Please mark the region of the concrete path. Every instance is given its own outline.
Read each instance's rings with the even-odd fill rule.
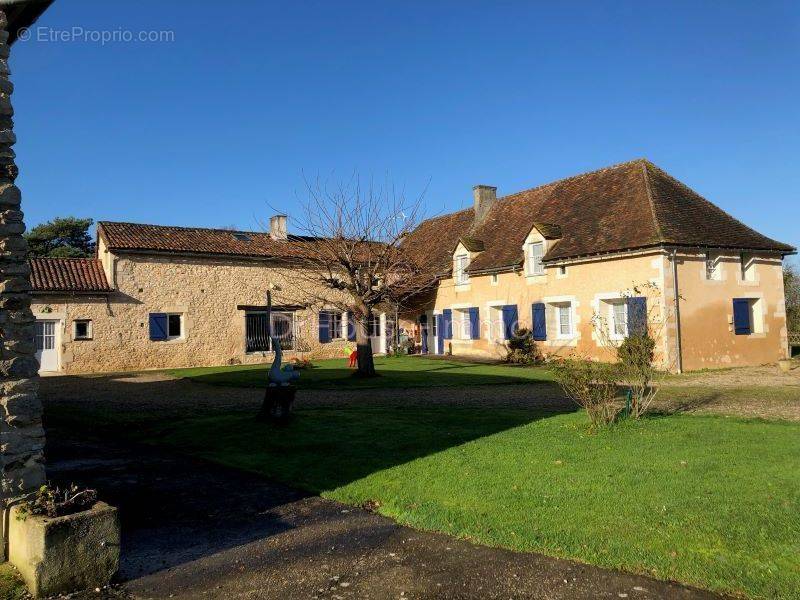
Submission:
[[[78,482],[98,488],[102,498],[120,507],[123,531],[120,585],[112,589],[86,593],[79,598],[134,598],[315,599],[523,598],[562,599],[628,598],[638,600],[657,598],[692,599],[716,597],[706,592],[563,560],[479,546],[441,534],[419,532],[372,513],[301,493],[249,474],[195,460],[177,457],[155,449],[130,446],[110,441],[92,442],[70,439],[67,431],[48,432],[49,477],[59,482]]]

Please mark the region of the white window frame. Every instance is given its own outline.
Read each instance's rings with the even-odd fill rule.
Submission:
[[[329,311],[329,336],[331,340],[338,340],[345,339],[347,330],[347,325],[349,322],[349,316],[347,312],[333,311]],[[336,328],[335,322],[338,318],[338,335],[334,335]]]
[[[497,273],[495,273],[490,275],[490,284],[493,286],[497,286],[499,283],[499,277]]]
[[[73,333],[73,340],[78,341],[85,341],[93,339],[93,324],[92,319],[84,319],[74,319],[73,322],[72,335]],[[78,336],[77,329],[78,323],[87,323],[87,332],[86,336]]]
[[[167,334],[166,341],[177,340],[181,340],[185,338],[185,322],[184,313],[172,312],[170,313],[165,313],[167,317]],[[180,329],[180,335],[170,335],[170,318],[175,316],[179,317]]]
[[[544,275],[545,272],[542,260],[544,256],[544,242],[538,241],[536,242],[531,242],[528,244],[527,263],[527,275],[534,276]],[[534,253],[534,248],[540,248],[541,250],[538,256]]]
[[[626,338],[628,334],[628,310],[626,298],[620,298],[618,299],[609,299],[604,301],[608,306],[609,337],[613,340],[622,340]],[[622,307],[622,316],[623,320],[621,333],[617,333],[617,307]]]
[[[571,339],[575,336],[574,311],[572,302],[560,302],[554,304],[556,315],[557,339]],[[567,323],[569,328],[568,333],[563,333],[562,328],[562,313],[565,309],[568,319]]]
[[[454,257],[454,277],[457,285],[465,284],[469,282],[469,275],[467,271],[470,262],[468,254],[459,254]]]
[[[705,256],[704,267],[705,279],[709,281],[717,281],[721,280],[721,266],[719,261],[719,257],[708,251]]]

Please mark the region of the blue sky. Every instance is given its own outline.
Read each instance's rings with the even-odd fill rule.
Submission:
[[[161,224],[257,228],[276,205],[291,215],[304,188],[304,174],[344,180],[353,173],[390,178],[412,196],[424,191],[429,215],[470,204],[473,184],[496,184],[500,195],[644,155],[749,225],[770,236],[800,247],[800,9],[796,2],[545,3],[523,2],[219,2],[58,0],[33,29],[32,39],[15,45],[12,56],[21,187],[29,226],[63,214]],[[39,41],[52,30],[71,32],[74,26],[87,31],[172,31],[175,41],[156,43],[72,41]]]

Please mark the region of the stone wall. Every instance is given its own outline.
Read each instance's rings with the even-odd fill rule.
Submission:
[[[79,296],[37,295],[32,306],[36,319],[56,319],[60,325],[59,335],[61,371],[65,373],[90,373],[165,368],[263,363],[272,360],[272,352],[245,352],[245,311],[238,306],[265,306],[265,292],[272,287],[273,305],[299,305],[304,303],[287,279],[287,269],[264,261],[223,258],[129,255],[108,255],[103,260],[110,283],[115,281],[118,290],[108,296]],[[318,336],[318,310],[313,309],[295,311],[296,327],[300,346],[313,358],[344,357],[343,340],[320,344]],[[151,342],[149,334],[149,314],[154,312],[179,313],[183,315],[184,334],[181,339]],[[73,340],[73,323],[75,319],[92,319],[92,340]]]
[[[21,207],[21,193],[14,183],[17,173],[12,147],[16,140],[13,130],[13,110],[10,100],[13,87],[9,80],[8,59],[9,53],[6,15],[0,10],[0,336],[2,343],[0,347],[0,492],[4,506],[11,500],[30,491],[43,483],[45,477],[43,462],[44,434],[41,421],[41,405],[37,395],[37,365],[34,355],[33,317],[30,310],[29,273],[26,261],[27,247],[22,235],[25,229]],[[4,543],[0,543],[0,560],[4,559]],[[5,524],[5,510],[0,507],[0,517]],[[4,532],[0,542],[6,539]]]

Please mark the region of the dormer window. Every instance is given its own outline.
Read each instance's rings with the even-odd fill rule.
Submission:
[[[535,242],[528,244],[527,275],[544,275],[544,266],[542,261],[544,253],[544,246],[543,242]]]
[[[457,284],[464,284],[469,282],[469,274],[466,272],[469,265],[469,256],[465,254],[455,256],[454,261],[454,278]]]

